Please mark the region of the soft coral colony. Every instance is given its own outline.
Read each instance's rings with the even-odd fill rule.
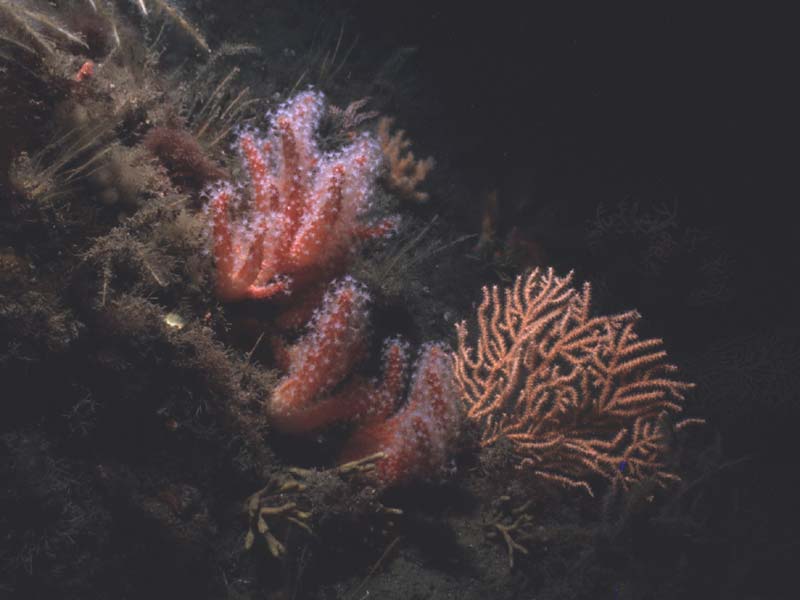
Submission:
[[[238,142],[249,180],[248,201],[232,206],[240,196],[231,184],[218,185],[210,193],[209,210],[216,272],[216,294],[223,300],[263,299],[291,293],[294,307],[319,304],[307,324],[307,333],[282,354],[286,372],[266,406],[275,427],[287,432],[304,433],[344,420],[358,423],[357,430],[342,452],[342,462],[363,454],[380,454],[374,472],[377,482],[387,485],[434,472],[446,462],[458,429],[460,415],[451,358],[441,345],[427,344],[421,351],[410,386],[407,403],[400,407],[408,361],[406,345],[398,339],[386,342],[383,381],[367,381],[350,375],[368,349],[369,295],[366,289],[348,276],[331,281],[346,272],[348,264],[362,240],[391,234],[398,222],[394,216],[375,222],[365,222],[382,154],[376,139],[365,133],[337,152],[321,153],[314,136],[325,106],[322,94],[310,90],[294,97],[275,111],[266,137],[253,130],[241,132]]]
[[[250,202],[237,222],[231,219],[231,203],[238,196],[233,186],[224,185],[213,191],[209,206],[213,223],[213,251],[217,267],[217,294],[222,300],[261,299],[292,289],[305,288],[343,271],[359,240],[387,234],[395,228],[394,218],[370,225],[361,221],[370,206],[370,198],[382,152],[374,138],[365,134],[339,152],[321,153],[313,136],[323,112],[324,100],[320,93],[309,91],[298,95],[277,110],[272,118],[272,127],[265,138],[254,131],[245,131],[239,135],[239,145],[250,180]]]
[[[405,404],[401,406],[408,367],[408,344],[396,337],[384,342],[382,377],[378,381],[352,377],[336,393],[331,392],[350,372],[365,349],[369,298],[365,290],[351,278],[345,278],[330,290],[311,322],[308,333],[288,350],[288,373],[279,383],[268,406],[273,424],[281,430],[298,433],[312,431],[337,421],[347,420],[358,423],[356,429],[342,451],[339,462],[349,462],[371,454],[382,453],[384,457],[376,462],[374,473],[378,482],[388,485],[415,477],[434,474],[447,462],[458,432],[461,418],[457,401],[458,393],[450,354],[442,344],[430,343],[423,345],[413,370]]]
[[[463,414],[478,427],[481,447],[507,440],[523,466],[545,479],[592,492],[589,481],[595,476],[628,484],[650,476],[662,482],[676,478],[665,461],[669,445],[668,415],[681,411],[687,384],[671,378],[675,368],[667,362],[660,340],[640,340],[634,330],[639,317],[635,311],[609,317],[591,317],[589,285],[580,293],[571,286],[571,274],[561,279],[550,270],[521,277],[501,296],[498,288],[486,289],[477,314],[479,333],[476,349],[469,347],[466,323],[457,326],[458,352],[452,355],[442,344],[424,344],[407,387],[408,347],[398,338],[385,342],[382,378],[370,381],[352,374],[368,349],[370,293],[345,273],[361,239],[389,234],[397,225],[396,217],[365,223],[382,153],[374,137],[366,133],[338,152],[321,153],[314,137],[325,104],[322,94],[310,91],[295,96],[272,114],[270,133],[263,137],[253,130],[240,133],[239,146],[249,179],[249,201],[232,206],[240,194],[228,183],[214,188],[208,205],[217,273],[217,294],[222,300],[263,299],[291,293],[290,311],[300,306],[316,306],[303,335],[279,357],[286,371],[266,405],[274,427],[288,432],[305,434],[345,420],[356,425],[339,458],[343,463],[379,452],[373,475],[384,486],[439,472],[453,452]],[[400,401],[407,386],[406,404]],[[678,428],[697,420],[684,420]]]

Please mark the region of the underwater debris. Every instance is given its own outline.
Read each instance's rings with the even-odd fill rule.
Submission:
[[[476,347],[469,346],[466,321],[457,325],[456,373],[468,419],[480,425],[482,447],[489,446],[504,438],[511,442],[519,459],[517,467],[531,469],[537,476],[593,494],[588,478],[598,476],[611,481],[619,479],[624,487],[651,476],[663,484],[678,477],[664,463],[671,432],[666,418],[683,410],[684,393],[694,385],[671,378],[677,367],[667,362],[662,339],[641,340],[633,329],[641,317],[633,311],[611,316],[590,316],[591,287],[586,283],[581,293],[571,287],[573,273],[558,278],[552,270],[534,270],[526,277],[518,276],[513,285],[502,292],[496,286],[483,289],[483,298],[477,313],[479,333]],[[689,418],[675,425],[677,429],[697,421]]]

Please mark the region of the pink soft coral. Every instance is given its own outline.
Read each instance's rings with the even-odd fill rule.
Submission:
[[[347,442],[340,457],[341,462],[351,461],[376,453],[383,453],[383,457],[376,461],[373,477],[379,484],[387,486],[405,482],[414,478],[434,475],[443,468],[454,447],[461,421],[458,403],[459,394],[454,375],[451,354],[442,344],[424,344],[414,368],[406,402],[395,414],[389,416],[385,407],[392,408],[400,402],[403,390],[402,377],[405,366],[405,349],[401,342],[393,340],[387,344],[384,354],[384,380],[382,385],[375,387],[371,396],[379,409],[374,416],[368,417]]]
[[[452,450],[460,424],[459,397],[450,353],[442,344],[425,344],[416,364],[405,403],[403,402],[408,368],[408,344],[394,337],[384,343],[382,378],[372,380],[350,374],[367,350],[368,295],[365,289],[348,276],[332,286],[309,324],[307,333],[283,353],[287,372],[278,384],[268,404],[268,411],[274,428],[290,433],[306,433],[318,430],[337,422],[352,422],[356,428],[343,449],[340,461],[347,462],[382,452],[371,472],[376,483],[386,486],[407,481],[415,477],[433,475],[443,467]]]
[[[321,93],[309,91],[296,96],[274,112],[269,132],[265,138],[250,130],[239,135],[239,144],[250,180],[249,202],[238,209],[239,219],[231,220],[231,203],[238,195],[231,185],[222,185],[213,191],[209,205],[213,234],[213,250],[217,271],[216,293],[222,300],[259,299],[288,291],[290,285],[298,287],[320,284],[343,271],[359,240],[385,234],[395,227],[393,218],[371,226],[360,221],[370,205],[370,198],[381,157],[380,146],[366,133],[338,152],[325,154],[318,149],[314,134],[323,111],[324,99]]]

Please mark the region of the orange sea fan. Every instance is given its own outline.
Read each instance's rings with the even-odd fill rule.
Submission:
[[[526,277],[518,276],[511,288],[483,287],[483,299],[477,311],[478,334],[475,347],[469,346],[467,323],[457,324],[458,350],[455,355],[455,369],[468,419],[479,424],[482,446],[489,446],[502,439],[508,440],[519,458],[518,467],[532,469],[539,476],[593,493],[588,480],[594,475],[610,480],[618,479],[625,485],[649,476],[661,482],[676,478],[664,462],[671,432],[668,415],[679,413],[690,384],[673,379],[677,367],[667,362],[662,339],[640,339],[634,329],[641,316],[634,311],[608,316],[590,315],[591,288],[587,282],[581,292],[572,287],[572,273],[558,278],[552,270],[535,269]],[[689,418],[674,425],[677,429],[697,420]]]

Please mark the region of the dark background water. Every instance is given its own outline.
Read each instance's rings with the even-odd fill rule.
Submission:
[[[377,53],[406,45],[417,48],[412,63],[426,110],[416,125],[415,137],[433,136],[446,141],[451,160],[467,176],[490,187],[510,172],[528,172],[537,197],[580,205],[634,198],[677,202],[682,215],[697,226],[716,227],[735,256],[740,281],[737,318],[755,327],[778,318],[794,319],[798,296],[795,210],[798,186],[791,173],[797,161],[794,59],[798,49],[787,14],[777,11],[696,6],[681,11],[671,7],[560,4],[557,10],[534,3],[394,3],[342,0],[355,20],[362,44]]]

